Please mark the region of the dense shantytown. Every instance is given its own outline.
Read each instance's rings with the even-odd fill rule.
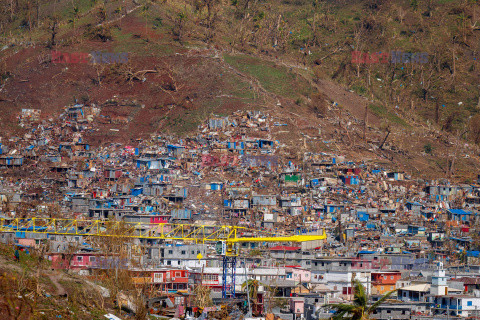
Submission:
[[[295,153],[285,152],[286,142],[272,138],[272,132],[289,131],[288,125],[278,122],[274,116],[258,111],[239,111],[227,116],[211,116],[199,126],[196,135],[180,139],[160,134],[122,144],[114,142],[94,149],[83,136],[107,121],[113,124],[128,120],[105,118],[95,105],[76,104],[66,107],[59,118],[42,119],[38,109],[22,109],[17,122],[30,133],[17,137],[2,137],[0,148],[1,179],[0,184],[0,243],[12,249],[11,260],[28,260],[31,255],[41,256],[51,272],[73,275],[88,281],[106,296],[113,295],[124,315],[144,307],[151,316],[169,318],[219,317],[218,313],[227,312],[232,319],[251,318],[282,319],[326,319],[332,316],[332,306],[350,303],[361,292],[376,304],[370,315],[376,319],[450,319],[475,317],[480,309],[480,255],[478,237],[474,231],[478,226],[480,202],[480,179],[469,184],[452,184],[447,179],[430,181],[414,179],[408,174],[365,162],[355,162],[339,153],[303,152],[301,140]],[[135,297],[120,282],[127,282],[141,294],[143,303],[138,304]],[[106,278],[115,278],[116,292],[106,288]],[[19,168],[31,170],[31,175],[18,175]],[[111,319],[119,319],[114,314],[106,314]]]

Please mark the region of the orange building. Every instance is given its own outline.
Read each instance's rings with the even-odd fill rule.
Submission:
[[[384,294],[388,292],[396,289],[396,282],[401,279],[401,271],[376,271],[371,273],[372,281],[372,294]]]
[[[129,269],[133,283],[137,285],[149,285],[151,288],[151,292],[173,293],[182,292],[188,292],[188,288],[187,286],[189,274],[188,270],[169,268],[157,268],[153,269]]]

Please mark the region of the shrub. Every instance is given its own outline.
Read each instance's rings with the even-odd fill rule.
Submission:
[[[424,149],[425,153],[430,154],[432,153],[433,149],[432,145],[429,143],[428,143],[424,145]]]

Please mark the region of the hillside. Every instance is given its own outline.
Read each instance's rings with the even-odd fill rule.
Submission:
[[[477,59],[479,39],[477,23],[479,4],[475,1],[270,1],[239,0],[227,1],[206,0],[126,1],[0,1],[2,42],[0,71],[1,77],[0,104],[3,140],[12,134],[21,135],[25,133],[16,119],[23,108],[40,109],[45,120],[75,102],[98,106],[102,117],[111,121],[96,125],[86,138],[94,145],[113,142],[128,142],[155,133],[196,134],[198,124],[213,114],[226,116],[239,109],[264,110],[288,126],[273,131],[274,138],[286,141],[288,150],[296,155],[300,143],[302,152],[340,150],[350,157],[405,170],[425,179],[448,176],[468,182],[478,173],[471,169],[479,165],[477,142],[480,142],[480,126]],[[428,53],[428,63],[352,63],[352,50],[368,53],[394,51]],[[87,54],[94,52],[128,53],[128,63],[85,63],[55,59],[51,52],[59,52],[71,59],[73,53]]]
[[[109,313],[118,314],[126,314],[114,307],[113,300],[108,297],[108,290],[89,281],[77,275],[69,274],[64,271],[52,271],[51,262],[44,259],[39,259],[40,253],[35,251],[28,253],[20,252],[20,261],[14,261],[14,247],[0,243],[0,313],[4,319],[89,319],[105,319],[104,315]]]

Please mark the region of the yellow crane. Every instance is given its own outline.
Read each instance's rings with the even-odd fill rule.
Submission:
[[[221,245],[219,252],[223,257],[223,288],[222,293],[223,297],[235,296],[235,285],[236,259],[238,252],[236,244],[242,242],[301,242],[321,240],[326,239],[325,229],[319,234],[309,234],[289,235],[281,233],[274,233],[262,230],[258,230],[237,226],[155,223],[129,222],[109,220],[91,220],[69,219],[43,218],[0,218],[0,232],[23,232],[27,233],[111,237],[123,237],[143,239],[175,240],[199,243],[213,242]]]
[[[0,218],[0,232],[20,232],[67,235],[95,236],[116,237],[127,237],[149,239],[157,239],[191,241],[198,243],[213,242],[224,241],[228,243],[249,242],[300,242],[322,240],[326,238],[325,231],[317,235],[288,235],[280,233],[275,233],[238,226],[210,225],[155,223],[129,222],[106,220],[91,220],[69,219],[43,218],[14,218],[10,219],[4,218]]]

